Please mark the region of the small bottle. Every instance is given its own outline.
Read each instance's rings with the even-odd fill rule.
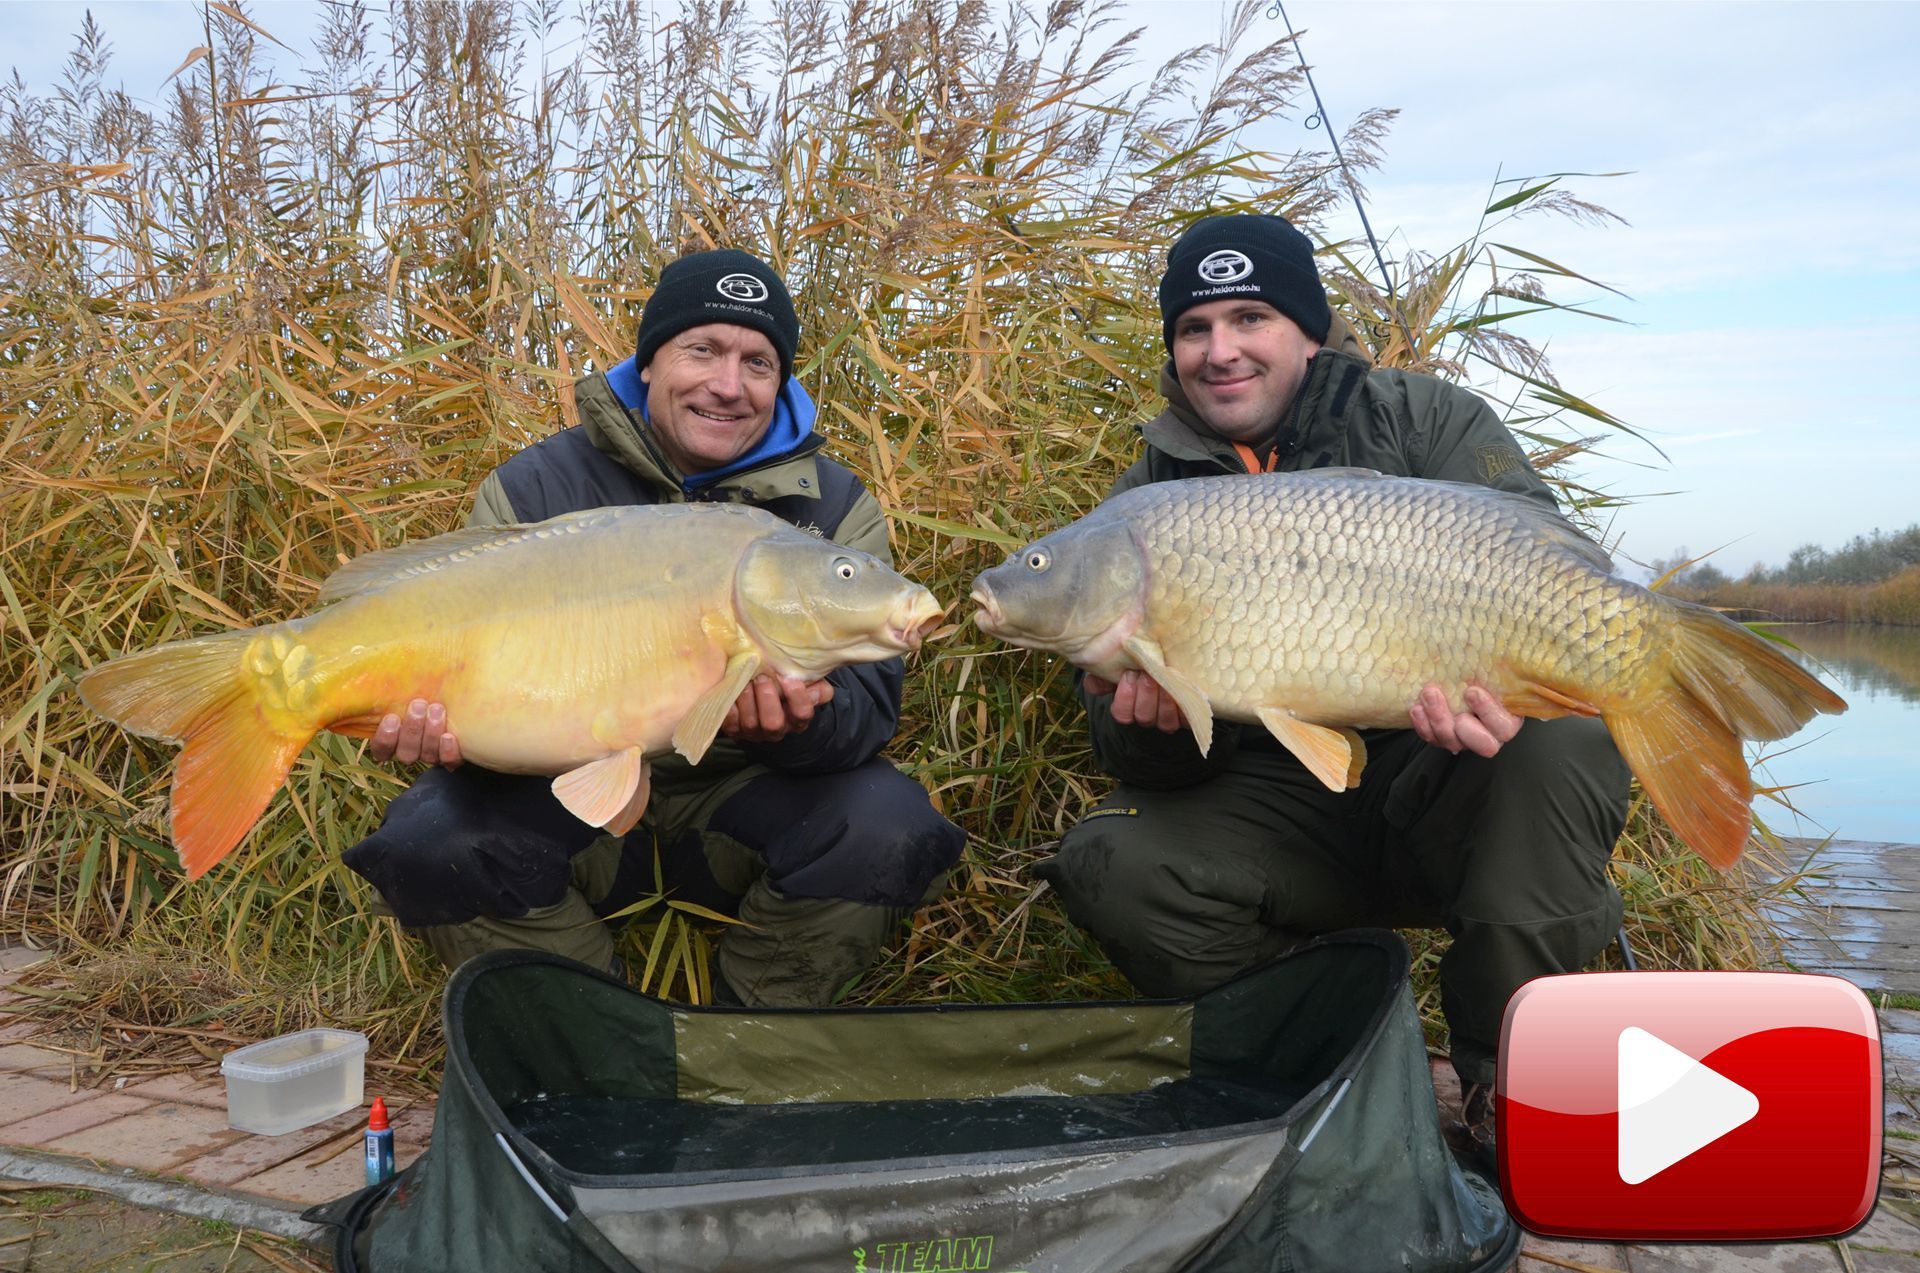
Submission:
[[[371,1108],[365,1140],[366,1183],[371,1186],[383,1183],[394,1175],[393,1134],[389,1124],[388,1114],[382,1098],[376,1097]]]

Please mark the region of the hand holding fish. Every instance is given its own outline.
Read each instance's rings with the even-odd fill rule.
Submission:
[[[1456,713],[1451,709],[1444,692],[1438,685],[1429,682],[1409,711],[1414,732],[1424,741],[1457,755],[1464,749],[1484,758],[1491,758],[1519,732],[1522,721],[1485,689],[1474,684],[1464,690],[1465,710]]]
[[[811,681],[761,674],[755,676],[728,711],[720,726],[720,733],[740,742],[776,742],[790,734],[804,731],[809,727],[818,708],[832,701],[835,688],[824,679]]]
[[[1172,696],[1144,672],[1129,669],[1122,672],[1117,683],[1089,671],[1083,682],[1089,691],[1097,695],[1113,694],[1111,714],[1115,723],[1157,728],[1171,734],[1187,727],[1187,720]]]
[[[405,717],[391,712],[383,718],[368,741],[367,752],[378,763],[397,761],[405,766],[418,763],[439,764],[449,769],[459,768],[463,758],[457,738],[446,722],[446,711],[443,704],[415,697],[409,704]]]

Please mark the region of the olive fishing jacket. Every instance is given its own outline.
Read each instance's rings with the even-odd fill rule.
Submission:
[[[1373,367],[1337,323],[1333,340],[1310,360],[1305,380],[1275,438],[1273,469],[1284,473],[1331,467],[1360,467],[1390,475],[1474,483],[1530,496],[1557,510],[1555,498],[1486,402],[1474,393],[1431,376]],[[1096,762],[1112,776],[1141,788],[1168,789],[1192,785],[1223,771],[1239,746],[1278,747],[1264,729],[1217,721],[1209,755],[1202,757],[1190,731],[1170,733],[1112,722],[1110,695],[1092,695],[1083,690]],[[1159,381],[1169,407],[1142,427],[1147,451],[1120,476],[1109,496],[1154,482],[1248,471],[1233,445],[1204,428],[1168,362]]]
[[[850,470],[820,453],[826,439],[812,430],[814,406],[796,380],[789,380],[781,392],[773,423],[761,444],[726,468],[690,477],[677,473],[652,437],[644,415],[645,388],[631,360],[575,382],[574,391],[581,423],[541,440],[510,458],[483,481],[468,519],[469,526],[529,522],[594,507],[699,501],[755,504],[804,529],[892,563],[886,525],[879,504]],[[696,769],[676,754],[651,760],[655,786],[706,782],[753,762],[789,772],[830,772],[851,768],[876,755],[898,729],[904,662],[896,659],[841,668],[828,675],[835,697],[818,710],[809,728],[772,743],[741,743],[719,736]]]

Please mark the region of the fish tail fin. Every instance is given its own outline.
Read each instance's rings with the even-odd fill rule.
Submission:
[[[1818,713],[1837,714],[1846,711],[1847,704],[1774,643],[1708,608],[1666,598],[1676,622],[1672,676],[1742,738],[1769,742],[1789,736]]]
[[[1751,828],[1752,781],[1742,749],[1742,739],[1768,741],[1786,737],[1818,713],[1841,713],[1847,704],[1773,644],[1710,609],[1662,598],[1671,606],[1673,652],[1661,684],[1604,718],[1627,763],[1676,833],[1716,869],[1729,868],[1744,851]]]
[[[1681,839],[1713,866],[1724,871],[1743,853],[1751,827],[1752,783],[1738,735],[1679,683],[1671,684],[1638,702],[1629,710],[1608,713],[1603,717],[1621,754],[1657,808]]]
[[[227,854],[260,817],[313,732],[292,736],[270,726],[242,662],[246,643],[256,632],[248,631],[173,643],[118,658],[89,670],[79,680],[79,694],[91,709],[134,733],[182,744],[171,789],[171,837],[189,879],[197,879]]]

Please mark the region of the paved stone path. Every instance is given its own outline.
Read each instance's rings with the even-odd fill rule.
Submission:
[[[308,1205],[346,1195],[364,1183],[361,1148],[365,1111],[350,1111],[322,1124],[278,1137],[257,1137],[227,1127],[224,1084],[215,1067],[95,1088],[82,1085],[78,1057],[36,1036],[37,1024],[5,1016],[6,983],[28,955],[18,950],[0,952],[0,1178],[89,1187],[138,1203],[298,1238],[318,1236],[297,1214]],[[1920,1012],[1891,1000],[1920,1005],[1920,847],[1847,843],[1830,846],[1819,858],[1824,878],[1808,882],[1808,896],[1827,909],[1824,937],[1803,925],[1791,926],[1786,958],[1796,968],[1845,974],[1880,1004],[1886,1074],[1889,1152],[1908,1162],[1904,1175],[1920,1186]],[[1562,1242],[1527,1234],[1522,1243],[1521,1273],[1815,1273],[1920,1272],[1920,1206],[1884,1197],[1866,1226],[1841,1241],[1779,1245],[1616,1245]],[[428,1145],[433,1109],[427,1104],[395,1112],[396,1158],[403,1167]],[[1443,1117],[1457,1118],[1459,1093],[1448,1065],[1433,1070]]]

